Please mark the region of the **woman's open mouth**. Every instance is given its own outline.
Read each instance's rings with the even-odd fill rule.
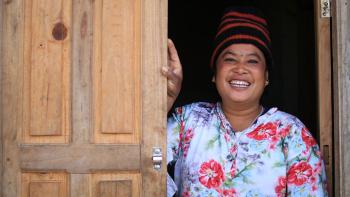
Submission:
[[[246,88],[250,86],[250,83],[246,81],[238,80],[233,80],[229,81],[229,83],[232,87],[241,88]]]

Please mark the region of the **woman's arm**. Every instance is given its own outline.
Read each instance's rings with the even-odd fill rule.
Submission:
[[[325,169],[320,150],[316,140],[312,137],[311,133],[307,130],[305,126],[300,123],[296,126],[292,127],[291,132],[287,140],[288,142],[287,174],[286,180],[288,196],[327,196]]]

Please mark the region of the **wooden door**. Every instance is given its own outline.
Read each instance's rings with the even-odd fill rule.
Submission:
[[[331,58],[332,54],[331,45],[331,28],[330,17],[327,17],[327,10],[325,10],[328,1],[318,0],[314,0],[315,8],[315,19],[316,41],[316,54],[317,70],[317,74],[318,90],[317,88],[318,96],[318,127],[320,139],[320,145],[323,158],[326,166],[327,184],[329,196],[333,196],[333,167],[334,169],[333,160],[333,125],[332,116],[333,110],[332,105],[332,65]],[[330,3],[327,8],[330,9]],[[320,6],[324,3],[323,8]]]
[[[166,190],[166,143],[166,79],[160,75],[160,67],[166,64],[167,44],[167,0],[145,0],[6,0],[1,2],[2,25],[1,44],[1,127],[2,145],[0,150],[1,172],[0,196],[9,197],[19,196],[42,197],[70,197],[165,196]],[[154,169],[152,159],[153,146],[162,148],[164,163],[159,171]]]

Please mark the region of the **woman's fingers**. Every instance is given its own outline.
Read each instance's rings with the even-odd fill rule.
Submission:
[[[171,69],[170,69],[167,67],[162,67],[162,73],[166,78],[167,76],[167,83],[168,95],[172,97],[177,97],[180,91],[181,87],[182,78],[178,75]]]
[[[168,59],[172,61],[178,61],[179,63],[179,59],[177,51],[174,44],[171,39],[168,39]]]
[[[181,77],[182,77],[182,68],[180,60],[175,46],[171,39],[168,39],[168,66],[173,72]]]
[[[182,80],[182,76],[181,76],[177,73],[174,71],[175,70],[169,67],[163,66],[161,70],[163,75],[168,78],[168,81],[172,81],[174,83],[183,81]]]
[[[176,49],[174,44],[171,39],[168,39],[168,66],[164,71],[168,79],[168,84],[170,84],[174,86],[175,87],[173,88],[178,88],[178,92],[176,89],[174,89],[177,93],[180,91],[182,79],[183,78],[182,69],[181,63]]]
[[[161,71],[164,76],[167,77],[167,84],[168,104],[168,111],[169,111],[176,99],[179,93],[181,88],[182,78],[183,78],[182,69],[181,63],[176,49],[174,44],[169,38],[168,41],[168,65],[163,67],[162,67]]]

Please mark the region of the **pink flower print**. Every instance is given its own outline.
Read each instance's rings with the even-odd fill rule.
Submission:
[[[271,143],[269,146],[269,150],[274,150],[276,148],[276,144],[275,143]]]
[[[286,187],[287,181],[286,182],[286,177],[279,177],[278,180],[278,184],[275,188],[275,191],[278,197],[282,197],[285,196]]]
[[[234,178],[235,175],[237,170],[236,161],[236,159],[232,164],[231,169],[230,167],[230,172],[231,178]]]
[[[192,129],[188,129],[185,133],[185,135],[184,139],[182,139],[183,137],[183,133],[180,133],[180,144],[182,144],[183,154],[184,157],[187,157],[188,150],[192,139],[194,134],[192,131]]]
[[[276,135],[276,133],[277,127],[275,123],[270,122],[266,124],[263,124],[259,125],[256,129],[251,132],[247,134],[248,137],[256,140],[264,140],[272,136]]]
[[[188,191],[184,191],[181,196],[184,197],[191,197],[190,192]]]
[[[231,155],[236,155],[237,153],[237,144],[235,144],[232,146],[231,147],[229,151]]]
[[[306,145],[307,149],[308,149],[313,146],[317,144],[315,140],[307,130],[308,129],[304,128],[302,130],[302,139]]]
[[[288,172],[288,183],[294,184],[298,186],[303,185],[306,181],[310,180],[309,179],[312,175],[312,167],[307,162],[303,161],[299,163],[297,163],[292,165]]]
[[[310,179],[310,182],[313,184],[315,184],[317,180],[318,179],[314,176],[313,175]]]
[[[322,161],[318,161],[320,162],[316,163],[315,168],[313,171],[315,174],[321,174],[322,168]]]
[[[230,137],[228,133],[226,133],[225,132],[224,137],[227,143],[228,142],[230,141]]]
[[[292,126],[291,125],[287,125],[287,126],[283,128],[279,131],[279,135],[282,137],[286,137],[289,133],[290,131]]]
[[[237,195],[235,194],[237,194],[235,189],[229,189],[227,190],[223,190],[222,194],[224,195],[222,196],[229,197],[233,197]]]
[[[224,173],[222,167],[219,163],[214,160],[210,160],[210,161],[202,163],[200,167],[199,174],[199,180],[201,184],[210,189],[211,188],[215,188],[219,187],[224,180]]]

